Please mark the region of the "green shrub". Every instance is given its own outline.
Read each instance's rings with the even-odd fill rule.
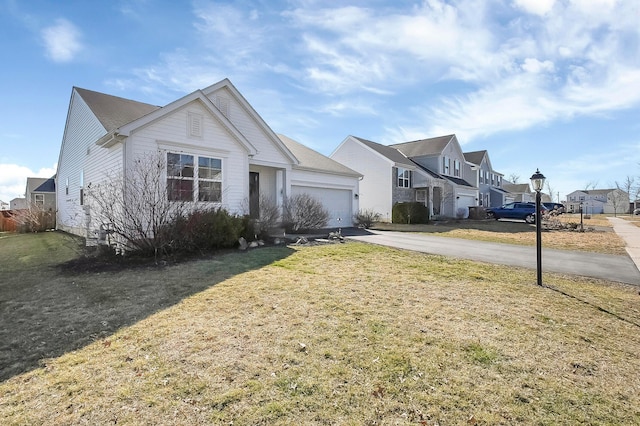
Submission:
[[[223,208],[206,210],[197,210],[190,213],[186,216],[181,216],[175,219],[161,230],[156,237],[161,241],[158,246],[163,247],[165,252],[180,253],[204,252],[218,249],[234,247],[237,243],[240,236],[251,232],[249,218],[234,216]]]
[[[402,224],[424,224],[429,222],[429,209],[421,203],[417,202],[404,202],[394,204],[392,211],[392,222]]]

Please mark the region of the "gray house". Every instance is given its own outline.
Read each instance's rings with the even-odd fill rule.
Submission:
[[[37,208],[44,211],[56,211],[56,197],[55,174],[53,177],[49,178],[28,177],[27,180],[25,193],[25,197],[27,201],[28,207]]]
[[[503,174],[498,172],[494,171],[490,161],[488,152],[485,149],[480,151],[466,152],[464,156],[467,162],[471,167],[471,171],[474,173],[472,182],[479,190],[479,205],[485,207],[497,207],[513,201],[515,196],[503,188]]]
[[[360,207],[380,214],[385,220],[390,220],[392,208],[395,203],[414,201],[422,203],[429,209],[431,216],[459,217],[468,217],[470,207],[478,205],[478,188],[471,182],[475,176],[466,160],[455,135],[448,135],[439,137],[419,140],[386,146],[369,140],[349,135],[329,157],[360,173],[363,177],[360,183]]]

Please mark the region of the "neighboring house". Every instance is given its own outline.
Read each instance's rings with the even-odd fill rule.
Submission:
[[[485,149],[480,151],[466,152],[464,156],[471,169],[474,174],[473,179],[469,181],[479,189],[479,205],[485,207],[498,207],[510,202],[514,201],[514,196],[502,187],[504,175],[493,170],[488,153]]]
[[[421,140],[387,146],[371,141],[353,136],[348,136],[329,157],[361,173],[363,177],[360,183],[360,207],[381,214],[384,220],[391,220],[392,206],[398,202],[420,202],[427,206],[432,216],[452,217],[457,216],[468,217],[468,207],[478,205],[478,189],[466,179],[472,178],[471,168],[466,162],[455,134],[441,137]]]
[[[0,210],[8,210],[10,208],[10,204],[5,202],[1,200],[0,201]]]
[[[29,207],[34,207],[46,211],[56,211],[56,206],[55,175],[50,178],[44,178],[28,177],[26,185],[25,196]]]
[[[629,209],[630,201],[628,193],[620,189],[597,189],[593,190],[577,190],[567,195],[567,199],[566,210],[571,213],[578,213],[582,204],[582,212],[588,214],[609,214],[628,213]]]
[[[57,183],[58,228],[91,238],[101,224],[96,223],[95,207],[85,196],[85,191],[116,173],[126,174],[136,161],[150,154],[160,153],[166,160],[166,169],[162,173],[167,182],[168,197],[173,200],[193,201],[203,206],[222,207],[233,213],[257,215],[259,196],[269,197],[281,208],[285,198],[295,193],[308,192],[322,202],[331,215],[329,226],[351,226],[353,214],[358,211],[358,186],[359,174],[287,138],[277,136],[227,78],[204,89],[195,91],[163,107],[156,106],[75,87],[72,92],[58,164]]]
[[[507,191],[511,194],[512,201],[517,202],[535,202],[535,192],[531,190],[529,183],[522,184],[516,183],[512,183],[507,181],[503,181],[502,188]]]
[[[28,205],[27,202],[26,198],[15,198],[10,201],[10,210],[17,210],[26,209]]]

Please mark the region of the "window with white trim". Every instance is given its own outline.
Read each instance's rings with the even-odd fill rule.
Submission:
[[[44,206],[44,194],[33,194],[34,196],[34,202],[37,207],[43,208]]]
[[[220,159],[204,157],[199,157],[198,162],[198,201],[221,202],[222,190],[222,163]]]
[[[460,161],[456,160],[454,160],[454,176],[459,177],[461,176],[461,165]]]
[[[187,154],[167,153],[167,192],[169,201],[185,201],[218,202],[222,202],[222,159]]]
[[[397,186],[399,187],[406,188],[410,188],[411,186],[411,171],[406,169],[401,168],[397,168]]]
[[[193,201],[194,175],[194,156],[185,154],[167,153],[167,187],[168,199],[171,201]]]
[[[443,157],[443,174],[449,175],[450,169],[450,160],[447,156]]]

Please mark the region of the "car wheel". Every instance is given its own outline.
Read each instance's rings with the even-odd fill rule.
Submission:
[[[494,212],[489,211],[485,213],[487,214],[486,215],[487,219],[496,219],[497,221],[497,217],[496,217]]]
[[[531,224],[535,222],[535,216],[534,214],[530,214],[525,217],[525,222]]]

